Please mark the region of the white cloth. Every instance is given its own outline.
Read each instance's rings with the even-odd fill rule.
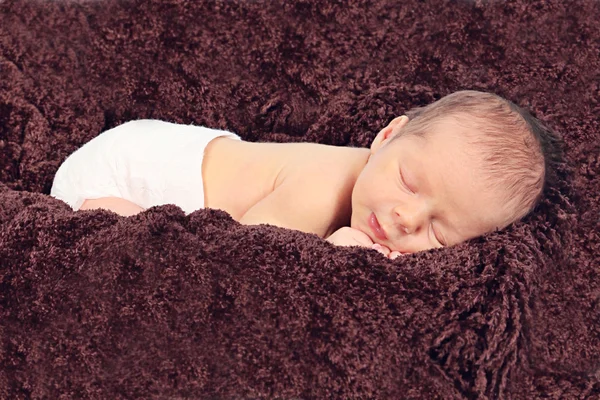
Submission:
[[[209,142],[218,137],[227,136],[240,140],[239,136],[230,132],[198,126],[177,124],[156,120],[137,120],[128,122],[102,133],[71,154],[62,164],[56,174],[51,191],[52,196],[65,202],[75,210],[79,209],[85,200],[106,197],[119,197],[130,201],[144,208],[166,204],[176,204],[187,214],[204,207],[204,192],[202,176],[202,163],[205,149]]]

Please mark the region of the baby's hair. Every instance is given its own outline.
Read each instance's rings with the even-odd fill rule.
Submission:
[[[468,131],[478,133],[469,135],[468,140],[483,150],[483,167],[488,174],[490,189],[501,189],[505,196],[503,203],[512,214],[512,220],[505,222],[508,224],[525,216],[538,204],[546,187],[555,179],[554,170],[562,158],[561,137],[528,112],[510,101],[491,93],[466,90],[453,93],[429,105],[409,110],[406,114],[410,120],[402,130],[404,134],[426,135],[434,124],[446,117],[452,117],[458,122],[469,127]]]

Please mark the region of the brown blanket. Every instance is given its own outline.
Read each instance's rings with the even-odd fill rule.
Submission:
[[[252,399],[256,398],[309,399],[592,398],[600,396],[600,125],[600,52],[600,1],[411,1],[233,0],[197,1],[175,0],[4,1],[0,1],[0,399]],[[241,226],[223,212],[206,209],[187,216],[173,204],[152,208],[135,217],[122,218],[108,211],[76,212],[48,195],[55,171],[67,155],[102,131],[132,119],[153,118],[231,130],[248,140],[305,141],[365,147],[385,124],[411,107],[425,104],[454,91],[467,88],[494,91],[526,107],[564,135],[568,164],[559,170],[559,181],[533,215],[509,228],[448,249],[425,252],[390,261],[372,250],[336,248],[316,236],[267,226]]]

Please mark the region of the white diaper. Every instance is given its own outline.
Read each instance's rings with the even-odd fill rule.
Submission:
[[[75,210],[80,208],[85,199],[94,199],[104,197],[119,197],[130,201],[144,208],[166,204],[176,204],[187,214],[204,207],[204,193],[201,167],[205,149],[210,141],[218,137],[226,136],[240,140],[239,136],[230,132],[198,126],[176,124],[157,120],[138,120],[128,122],[102,133],[71,154],[62,164],[56,174],[50,195],[65,202]]]

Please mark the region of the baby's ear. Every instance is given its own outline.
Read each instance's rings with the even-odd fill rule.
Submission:
[[[386,127],[379,132],[373,141],[371,145],[371,153],[375,153],[381,146],[396,136],[409,120],[409,119],[406,115],[402,115],[393,119]]]

